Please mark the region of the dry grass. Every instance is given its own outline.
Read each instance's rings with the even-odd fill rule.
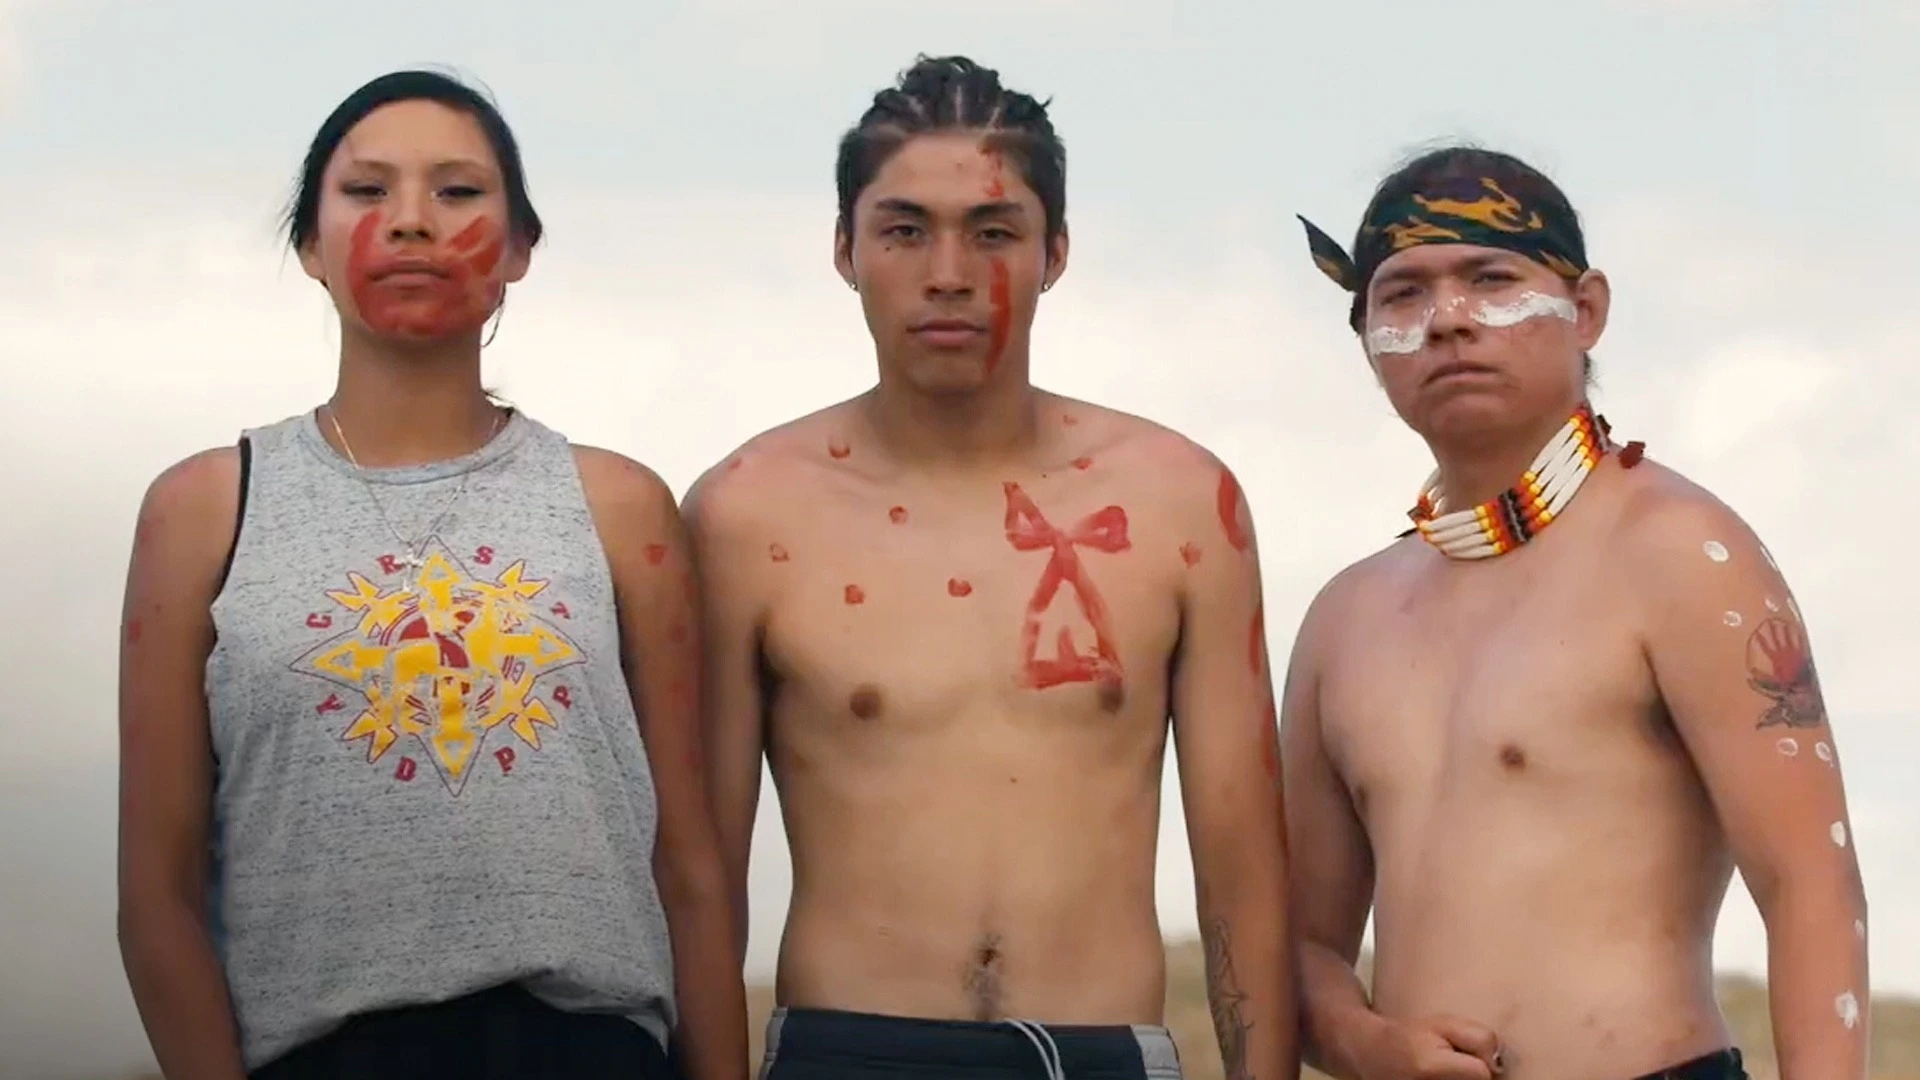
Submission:
[[[1205,993],[1202,953],[1195,942],[1173,942],[1168,947],[1167,1023],[1179,1047],[1187,1080],[1220,1080],[1221,1074]],[[1872,1080],[1920,1080],[1920,1002],[1882,999],[1872,1002]],[[1719,982],[1722,1003],[1753,1080],[1778,1080],[1773,1056],[1765,986],[1756,980],[1728,976]],[[772,989],[758,985],[749,989],[753,1063],[758,1064],[766,1019],[772,1007]],[[1303,1070],[1302,1077],[1308,1080],[1327,1080],[1317,1071]]]

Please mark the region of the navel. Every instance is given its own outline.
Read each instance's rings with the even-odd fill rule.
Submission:
[[[1500,748],[1498,756],[1501,764],[1506,770],[1518,772],[1525,769],[1527,762],[1527,757],[1524,751],[1517,745],[1513,743],[1504,743]]]

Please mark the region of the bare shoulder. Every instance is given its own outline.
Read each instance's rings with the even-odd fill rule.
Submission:
[[[677,514],[677,505],[670,487],[653,469],[634,459],[611,450],[580,444],[572,444],[573,455],[590,508],[626,520],[650,520],[667,518]]]
[[[233,445],[202,450],[167,467],[150,484],[139,507],[136,530],[136,549],[149,548],[155,556],[171,563],[182,561],[217,565],[223,562],[233,537],[240,504],[241,471],[239,449]]]
[[[1254,555],[1252,514],[1233,470],[1217,453],[1193,438],[1155,421],[1113,409],[1068,399],[1058,399],[1061,418],[1073,418],[1074,444],[1081,454],[1073,463],[1078,468],[1103,468],[1112,471],[1131,497],[1172,516],[1177,522],[1203,536],[1202,526],[1211,526],[1212,534],[1221,535],[1233,548]]]
[[[1692,571],[1711,566],[1725,567],[1732,575],[1749,580],[1778,575],[1772,557],[1756,533],[1739,514],[1710,491],[1672,469],[1648,460],[1636,468],[1618,472],[1623,483],[1610,548],[1623,554],[1630,577],[1651,589],[1666,590],[1678,581],[1698,578]]]
[[[718,539],[745,533],[756,534],[791,511],[805,505],[829,471],[827,466],[847,459],[854,452],[846,433],[853,404],[850,400],[805,415],[755,435],[703,472],[689,488],[681,509],[697,534],[707,539]]]
[[[1401,538],[1345,566],[1321,585],[1306,607],[1297,636],[1298,649],[1304,652],[1331,649],[1353,626],[1364,625],[1375,612],[1393,607],[1415,587],[1425,561],[1435,556],[1417,536]]]

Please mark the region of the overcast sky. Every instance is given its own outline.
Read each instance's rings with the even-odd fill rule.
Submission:
[[[276,246],[273,222],[309,137],[332,105],[364,80],[399,65],[448,64],[490,86],[519,134],[548,236],[489,353],[488,380],[549,425],[650,462],[678,489],[749,434],[868,386],[873,362],[856,302],[830,270],[833,141],[916,51],[964,51],[1045,97],[1069,146],[1073,267],[1043,304],[1035,340],[1035,380],[1173,425],[1220,453],[1242,477],[1259,524],[1276,656],[1320,582],[1394,533],[1430,460],[1385,405],[1344,322],[1345,300],[1309,264],[1293,212],[1346,236],[1379,174],[1418,145],[1461,135],[1519,152],[1559,177],[1585,215],[1592,255],[1616,286],[1597,399],[1618,433],[1714,489],[1753,522],[1789,576],[1809,624],[1838,733],[1872,910],[1875,988],[1920,993],[1920,737],[1913,685],[1920,441],[1914,251],[1920,248],[1920,9],[1908,0],[1528,3],[1295,3],[1211,0],[1178,17],[1170,2],[979,0],[965,6],[847,0],[293,5],[243,0],[0,0],[0,449],[12,483],[0,533],[9,617],[0,622],[0,911],[0,1072],[9,1077],[109,1075],[147,1056],[112,940],[115,625],[136,501],[154,473],[181,456],[318,403],[331,388],[337,335],[325,297]],[[769,787],[753,869],[755,972],[769,970],[789,880]],[[1189,857],[1171,787],[1163,831],[1159,902],[1169,933],[1193,929]],[[1717,945],[1723,967],[1764,971],[1763,929],[1737,882]]]

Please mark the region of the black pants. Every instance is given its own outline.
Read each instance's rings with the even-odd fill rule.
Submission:
[[[549,1006],[521,988],[508,986],[495,988],[446,1002],[370,1013],[351,1018],[342,1027],[253,1071],[253,1080],[613,1080],[672,1080],[677,1077],[660,1045],[650,1033],[623,1017],[567,1013]]]
[[[1177,1052],[1169,1034],[1162,1027],[1101,1026],[931,1020],[829,1010],[779,1009],[769,1023],[762,1080],[891,1080],[902,1077],[926,1080],[1047,1080],[1064,1075],[1071,1080],[1176,1080],[1181,1075]]]
[[[1699,1057],[1639,1078],[1639,1080],[1748,1080],[1744,1067],[1742,1055],[1738,1048],[1730,1048]]]

